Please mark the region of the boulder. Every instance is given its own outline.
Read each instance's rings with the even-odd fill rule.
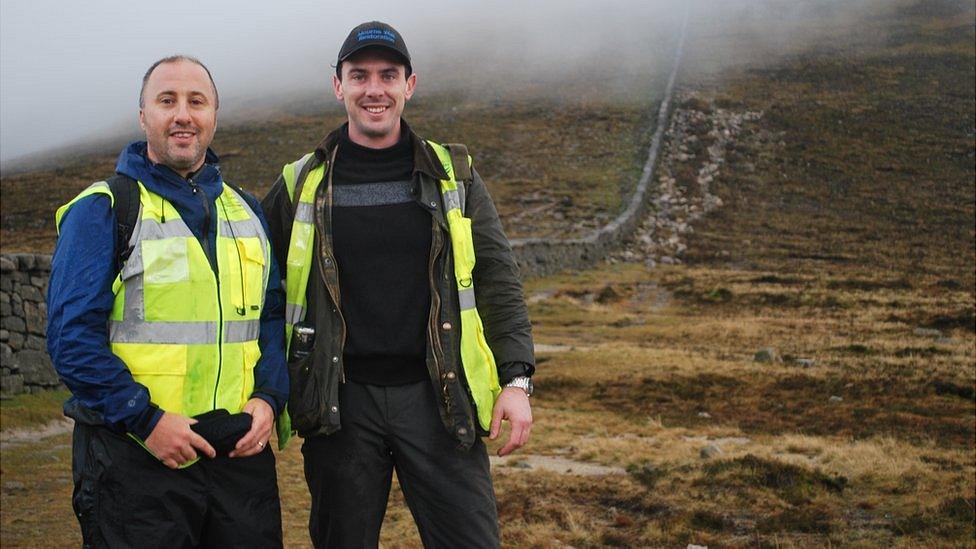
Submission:
[[[754,361],[762,363],[777,363],[781,361],[778,351],[772,347],[767,347],[756,352],[754,356]]]
[[[700,457],[703,459],[708,459],[722,455],[724,453],[718,445],[712,444],[706,446],[700,450]]]
[[[0,394],[7,395],[14,395],[24,393],[24,377],[20,374],[8,374],[10,375],[5,375],[0,378]]]
[[[943,337],[943,335],[941,331],[937,329],[924,328],[920,327],[914,330],[913,333],[914,335],[922,337],[930,337],[936,339]]]

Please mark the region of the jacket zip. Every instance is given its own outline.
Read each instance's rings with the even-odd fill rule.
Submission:
[[[208,261],[213,257],[212,268],[212,275],[215,282],[216,292],[216,299],[218,307],[217,338],[216,344],[217,350],[217,372],[213,394],[213,409],[217,409],[217,400],[222,368],[222,338],[223,322],[222,303],[220,289],[220,278],[216,271],[216,259],[213,255],[210,245],[209,232],[211,224],[211,211],[206,199],[205,193],[201,193],[199,188],[191,179],[186,180],[189,182],[193,195],[198,197],[204,208],[205,215],[205,219],[202,242],[204,250],[208,257]]]
[[[433,220],[433,247],[429,259],[428,268],[431,296],[431,302],[430,319],[428,325],[428,333],[433,345],[434,365],[434,371],[430,373],[435,376],[439,387],[443,382],[441,374],[441,365],[443,362],[443,350],[437,328],[440,306],[440,296],[437,290],[437,281],[434,272],[434,266],[437,256],[440,252],[443,246],[443,240],[439,230],[436,220]]]
[[[347,335],[347,328],[341,308],[341,296],[340,289],[336,283],[334,290],[327,282],[325,273],[324,262],[327,258],[331,263],[336,273],[336,277],[338,281],[338,265],[331,250],[327,248],[325,235],[320,235],[319,242],[319,251],[318,255],[320,275],[325,286],[333,301],[335,312],[339,317],[341,326],[340,344],[337,352],[339,375],[339,379],[342,384],[346,382],[344,367],[344,362],[342,358]],[[316,194],[316,211],[323,211],[328,207],[328,231],[332,232],[332,210],[333,168],[338,147],[334,147],[327,169],[324,203],[322,205],[323,198],[321,184]]]

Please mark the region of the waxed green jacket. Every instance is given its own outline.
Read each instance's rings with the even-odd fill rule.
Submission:
[[[431,288],[430,314],[426,334],[427,369],[436,394],[444,427],[458,440],[459,447],[470,447],[482,431],[478,428],[460,360],[460,311],[455,280],[450,236],[442,202],[439,181],[447,176],[437,157],[424,140],[403,124],[410,135],[414,150],[414,177],[419,183],[415,201],[431,215],[432,236],[429,269]],[[342,315],[338,272],[333,257],[331,237],[331,167],[327,166],[325,175],[317,190],[315,205],[315,242],[312,271],[308,286],[306,321],[313,320],[316,331],[313,354],[301,364],[289,364],[291,392],[289,404],[294,429],[303,437],[332,433],[341,428],[341,408],[338,397],[339,384],[344,382],[343,349],[346,330]],[[485,329],[485,336],[495,358],[502,384],[517,375],[530,375],[535,371],[531,329],[516,263],[493,202],[482,179],[473,169],[473,179],[465,184],[465,215],[471,218],[476,260],[473,276],[478,309]],[[291,234],[294,208],[283,180],[280,176],[261,204],[269,223],[272,248],[280,264],[284,265]],[[304,174],[333,158],[339,135],[337,130],[327,136],[316,148]]]

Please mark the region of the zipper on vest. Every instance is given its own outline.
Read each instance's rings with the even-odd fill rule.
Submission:
[[[209,234],[211,223],[211,211],[205,193],[200,192],[200,188],[192,180],[188,179],[193,194],[198,197],[205,210],[205,219],[202,244],[212,268],[212,275],[215,282],[216,294],[216,300],[218,307],[217,332],[216,346],[217,350],[217,373],[213,393],[212,408],[217,410],[217,404],[222,366],[222,343],[223,321],[222,303],[220,287],[220,277],[217,271],[216,259],[211,251]],[[214,243],[218,235],[215,234]]]
[[[213,409],[217,409],[217,399],[222,367],[222,343],[223,321],[222,305],[220,293],[220,286],[219,277],[215,275],[214,278],[216,283],[218,308],[217,337],[216,345],[217,349],[217,374],[214,388],[213,401]]]
[[[204,223],[201,241],[201,245],[215,274],[217,269],[215,253],[211,245],[211,241],[209,234],[212,223],[212,213],[205,193],[201,191],[200,187],[194,182],[191,177],[186,180],[189,184],[193,195],[198,198],[204,210]]]

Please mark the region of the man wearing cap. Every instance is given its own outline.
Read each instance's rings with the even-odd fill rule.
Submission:
[[[223,181],[216,156],[209,148],[215,132],[219,96],[208,69],[197,59],[176,55],[159,60],[146,71],[139,99],[139,120],[147,139],[128,145],[119,156],[115,176],[91,185],[56,213],[59,238],[53,258],[48,297],[47,346],[55,368],[72,394],[64,413],[75,420],[73,446],[74,508],[86,547],[281,547],[282,535],[274,455],[268,443],[276,413],[283,412],[289,392],[284,347],[284,297],[259,203],[253,197]]]
[[[394,469],[425,547],[498,547],[497,513],[486,450],[480,436],[498,437],[503,419],[511,423],[511,432],[498,454],[505,455],[527,443],[532,422],[529,400],[534,363],[531,331],[517,267],[490,196],[463,146],[443,146],[418,136],[400,116],[418,84],[403,37],[389,25],[372,21],[355,27],[340,48],[333,80],[334,93],[347,111],[347,122],[324,138],[314,151],[287,166],[262,204],[269,219],[273,249],[286,269],[286,337],[290,338],[291,412],[294,428],[306,439],[302,449],[312,504],[309,528],[315,547],[377,546]]]

